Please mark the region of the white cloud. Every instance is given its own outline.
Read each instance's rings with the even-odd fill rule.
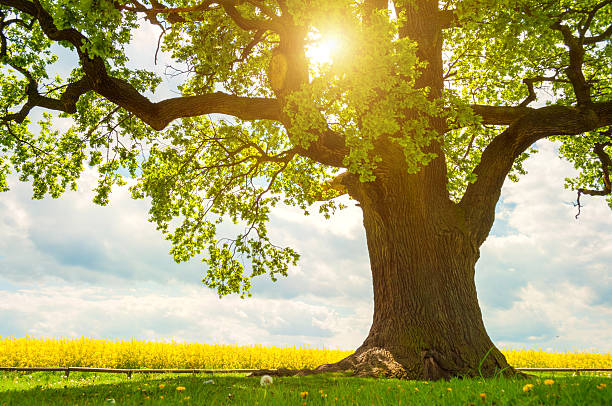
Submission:
[[[582,197],[583,209],[577,221],[574,217],[578,211],[571,202],[576,200],[576,193],[562,189],[564,178],[572,176],[575,171],[569,163],[559,160],[555,154],[556,143],[542,142],[538,144],[540,152],[525,164],[529,172],[518,184],[507,182],[502,191],[503,202],[498,209],[507,228],[507,234],[490,236],[481,249],[481,259],[477,265],[477,285],[485,320],[491,336],[499,341],[516,345],[551,346],[562,350],[598,348],[609,352],[612,330],[612,215],[603,198]]]
[[[612,319],[612,310],[610,306],[593,304],[593,290],[586,286],[577,286],[563,281],[552,288],[546,287],[538,288],[530,283],[522,288],[518,299],[510,309],[493,309],[485,314],[485,320],[491,334],[495,337],[498,344],[513,347],[520,347],[526,345],[532,347],[538,346],[560,351],[576,350],[609,351],[612,340],[612,331],[610,323]]]
[[[7,314],[15,314],[19,316],[0,328],[0,336],[29,334],[38,337],[76,337],[85,336],[119,338],[128,339],[134,337],[147,340],[171,340],[208,343],[234,343],[240,345],[258,344],[284,346],[290,345],[339,347],[349,349],[359,344],[353,336],[346,336],[358,328],[365,328],[362,312],[352,317],[341,317],[334,310],[323,303],[313,304],[306,299],[271,299],[227,297],[221,300],[210,291],[179,283],[171,283],[165,286],[159,285],[151,288],[117,289],[79,285],[41,285],[2,294],[0,301],[0,319],[5,319]]]

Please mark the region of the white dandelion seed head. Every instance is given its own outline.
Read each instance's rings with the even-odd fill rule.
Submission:
[[[269,385],[273,383],[273,380],[271,376],[267,375],[263,375],[260,380],[260,384],[261,386],[265,386]]]

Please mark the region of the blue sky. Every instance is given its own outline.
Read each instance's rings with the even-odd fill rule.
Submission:
[[[289,276],[274,283],[264,277],[255,281],[252,298],[242,299],[232,296],[221,299],[199,282],[205,270],[199,261],[176,265],[168,254],[169,245],[147,220],[147,201],[132,201],[126,188],[114,190],[109,207],[95,206],[91,201],[96,174],[86,171],[76,192],[68,192],[59,199],[31,200],[31,186],[10,179],[11,191],[0,194],[0,336],[70,337],[129,338],[198,342],[300,346],[352,349],[359,345],[368,333],[372,315],[371,278],[360,209],[347,200],[348,207],[329,221],[315,215],[306,217],[291,207],[282,207],[273,214],[270,229],[275,241],[295,248],[303,255],[298,267],[292,269]],[[575,173],[571,165],[556,158],[554,143],[540,142],[540,151],[525,164],[529,173],[516,184],[508,181],[504,187],[493,231],[481,249],[481,258],[477,264],[476,282],[484,319],[491,338],[497,345],[517,347],[539,347],[560,351],[571,350],[612,351],[612,213],[601,198],[584,197],[582,214],[576,221],[575,193],[563,189],[563,179]],[[136,60],[153,60],[151,50],[136,45],[152,37],[145,31],[137,35],[132,53]],[[154,69],[163,71],[164,59]]]

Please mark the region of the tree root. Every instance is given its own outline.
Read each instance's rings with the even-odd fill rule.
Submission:
[[[423,356],[423,369],[417,367],[413,370],[409,370],[403,365],[386,349],[375,347],[373,348],[360,348],[353,354],[335,363],[322,365],[314,369],[265,369],[253,372],[249,376],[261,376],[265,375],[276,376],[304,376],[323,373],[336,373],[340,372],[349,373],[353,376],[362,377],[381,377],[401,379],[424,380],[432,380],[448,379],[455,377],[475,378],[479,376],[475,373],[460,373],[448,369],[447,365],[429,352]],[[501,376],[528,379],[532,376],[510,368],[506,369],[499,373]]]
[[[303,376],[322,373],[345,372],[350,372],[352,376],[365,377],[385,377],[407,379],[408,375],[405,368],[395,360],[393,356],[389,351],[379,348],[372,348],[364,350],[360,350],[338,362],[330,364],[324,364],[314,369],[304,369],[294,370],[282,368],[278,369],[259,370],[252,373],[251,376],[261,376],[265,375],[276,376]]]

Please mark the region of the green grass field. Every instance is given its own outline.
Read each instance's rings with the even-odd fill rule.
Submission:
[[[504,379],[458,380],[431,382],[348,377],[340,374],[330,374],[301,377],[275,377],[272,384],[262,388],[259,378],[246,376],[242,374],[205,375],[134,374],[130,379],[124,374],[71,373],[67,379],[61,372],[43,372],[27,373],[8,372],[0,374],[0,405],[159,405],[163,404],[192,405],[395,405],[592,405],[612,405],[612,381],[609,377],[548,375],[527,379]]]

